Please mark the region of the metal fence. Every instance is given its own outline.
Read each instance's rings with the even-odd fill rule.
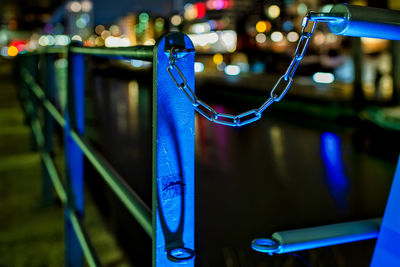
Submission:
[[[22,101],[36,144],[41,154],[43,174],[43,198],[48,201],[52,198],[52,184],[60,200],[65,206],[65,230],[66,266],[82,266],[85,258],[89,266],[100,266],[101,264],[83,225],[84,205],[84,156],[90,162],[111,189],[152,240],[152,266],[172,266],[178,265],[194,266],[194,111],[192,105],[176,87],[167,70],[172,49],[178,56],[178,64],[190,87],[194,90],[194,48],[189,38],[183,34],[176,32],[167,34],[160,38],[155,46],[139,46],[123,48],[103,48],[83,47],[75,43],[66,48],[53,48],[33,53],[29,53],[19,56],[19,70],[23,86],[21,90]],[[148,207],[144,202],[109,163],[102,154],[97,151],[85,137],[84,102],[86,80],[85,75],[85,57],[105,57],[115,59],[135,59],[153,62],[152,143],[152,208]],[[54,58],[62,56],[68,61],[67,78],[67,93],[65,109],[57,106],[55,97],[57,89],[55,81]],[[56,168],[53,158],[53,139],[55,132],[55,121],[63,130],[65,158],[65,184]],[[42,87],[37,83],[41,76]]]

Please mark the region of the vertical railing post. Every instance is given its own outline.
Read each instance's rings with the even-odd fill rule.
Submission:
[[[54,104],[55,102],[55,86],[54,59],[54,54],[48,54],[44,53],[40,55],[41,69],[41,79],[45,94],[47,99]],[[52,158],[53,152],[53,142],[54,124],[54,120],[51,115],[47,110],[48,109],[43,109],[44,115],[44,145],[41,152],[48,153]],[[53,188],[50,176],[45,165],[42,160],[42,203],[46,205],[51,203],[53,199]]]
[[[65,210],[65,228],[66,256],[66,267],[76,267],[83,266],[83,253],[76,234],[74,231],[70,218],[70,212],[76,212],[78,219],[82,219],[84,214],[84,192],[83,167],[84,161],[82,152],[69,134],[70,130],[74,131],[81,135],[84,133],[84,99],[85,77],[85,68],[84,55],[79,54],[75,54],[70,51],[68,53],[68,67],[67,106],[64,117],[66,122],[65,129],[65,147],[67,190],[68,197],[67,206]],[[76,45],[74,42],[71,46]]]
[[[169,53],[172,47],[179,49],[175,51],[190,50],[192,52],[179,52],[177,64],[186,78],[188,84],[194,91],[194,48],[189,38],[181,33],[170,33],[160,39],[154,49],[153,74],[153,153],[152,157],[153,195],[153,252],[152,266],[194,266],[194,144],[195,127],[194,122],[194,108],[183,92],[179,90],[167,71],[169,60]]]
[[[27,103],[29,103],[27,106],[27,110],[25,110],[27,123],[30,125],[32,120],[37,117],[37,100],[32,91],[28,89],[26,90],[25,91],[25,95]],[[39,62],[38,57],[37,55],[33,55],[28,57],[31,59],[26,61],[26,67],[31,75],[34,77],[38,77],[39,67]],[[32,130],[30,134],[30,143],[31,147],[33,150],[37,150],[39,148],[34,135],[33,130]]]
[[[389,266],[400,266],[400,251],[399,247],[400,237],[400,215],[399,211],[400,199],[400,156],[399,158],[396,170],[387,202],[378,237],[370,266],[372,267]]]

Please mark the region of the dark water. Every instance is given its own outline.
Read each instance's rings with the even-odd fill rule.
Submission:
[[[367,266],[372,255],[374,240],[301,252],[296,255],[280,255],[272,257],[250,250],[251,239],[258,237],[270,237],[273,232],[278,231],[382,216],[393,176],[399,145],[393,145],[393,134],[358,125],[353,126],[319,122],[292,114],[286,115],[267,111],[262,119],[254,124],[240,128],[232,128],[213,124],[201,117],[196,117],[196,265],[201,266],[308,266]],[[112,164],[151,207],[151,96],[150,85],[141,83],[146,77],[140,75],[129,78],[111,78],[98,74],[95,78],[95,87],[91,92],[89,104],[88,135],[98,144]],[[149,238],[139,232],[134,223],[107,189],[96,190],[99,201],[109,209],[105,214],[113,228],[119,235],[122,245],[133,259],[150,257],[151,245]],[[236,113],[243,111],[241,106],[233,106],[221,99],[213,98],[217,112]],[[370,147],[379,147],[379,154],[369,152]],[[134,261],[139,267],[150,261]],[[257,106],[257,103],[247,103],[243,106]]]

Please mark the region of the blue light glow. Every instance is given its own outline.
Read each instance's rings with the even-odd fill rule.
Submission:
[[[283,29],[288,32],[292,30],[293,28],[293,23],[290,21],[285,21],[283,24]]]
[[[138,67],[143,67],[144,63],[144,61],[140,60],[132,59],[131,61],[131,65],[134,67],[140,68]]]
[[[313,76],[313,81],[317,83],[329,84],[332,83],[335,79],[334,75],[331,73],[320,72],[316,72]]]
[[[332,133],[326,132],[321,135],[321,156],[325,167],[326,173],[326,183],[333,198],[338,208],[345,209],[347,206],[347,202],[346,198],[349,191],[349,182],[347,178],[344,173],[344,167],[342,158],[341,153],[341,145],[340,140],[338,136]]]

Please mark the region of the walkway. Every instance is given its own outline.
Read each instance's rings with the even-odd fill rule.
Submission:
[[[40,158],[38,153],[32,151],[30,141],[30,129],[24,122],[24,116],[16,95],[15,85],[12,79],[12,65],[8,62],[0,61],[0,197],[0,266],[64,266],[64,231],[63,208],[58,204],[47,206],[41,205],[41,177]],[[94,205],[88,195],[86,207],[87,211],[85,221],[90,236],[104,266],[128,266],[127,262],[103,223]],[[60,158],[58,165],[61,169],[62,158]]]

